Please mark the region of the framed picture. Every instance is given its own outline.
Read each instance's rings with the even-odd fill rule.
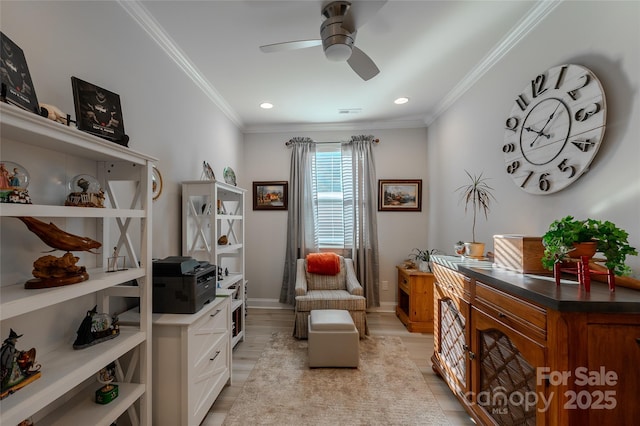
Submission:
[[[72,83],[77,124],[78,128],[83,131],[87,132],[122,145],[127,146],[129,138],[125,135],[122,116],[122,112],[119,95],[79,79],[75,77],[71,77]]]
[[[0,32],[0,70],[1,92],[2,100],[20,107],[26,110],[39,114],[40,110],[35,91],[27,65],[23,51],[10,39],[5,34]]]
[[[421,211],[422,183],[422,179],[406,180],[392,180],[394,179],[385,180],[379,179],[378,211]]]
[[[288,210],[288,181],[253,181],[253,210]]]

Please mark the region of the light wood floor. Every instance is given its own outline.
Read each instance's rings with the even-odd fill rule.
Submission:
[[[245,341],[239,343],[233,352],[232,385],[225,387],[214,404],[201,426],[221,425],[225,417],[262,352],[265,346],[269,341],[272,333],[277,331],[292,332],[294,316],[291,310],[249,309],[246,321],[246,336]],[[420,369],[426,381],[452,425],[474,425],[471,420],[455,397],[441,379],[432,371],[430,359],[433,349],[433,338],[432,334],[414,333],[409,333],[393,313],[367,313],[367,319],[371,335],[399,336],[408,350],[410,357]]]

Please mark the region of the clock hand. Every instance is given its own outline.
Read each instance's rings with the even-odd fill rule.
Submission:
[[[550,135],[546,134],[541,131],[538,131],[530,127],[527,127],[523,129],[530,132],[533,132],[539,135],[539,136],[543,136],[547,138],[548,140],[550,137]]]
[[[550,139],[550,135],[544,133],[544,130],[550,122],[554,117],[556,112],[558,111],[559,107],[561,104],[559,101],[555,109],[551,114],[546,122],[542,128],[538,133],[538,134],[531,143],[530,146],[531,148],[540,136],[544,136],[548,139]]]

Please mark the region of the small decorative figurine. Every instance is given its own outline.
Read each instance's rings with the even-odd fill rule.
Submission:
[[[115,363],[111,363],[97,373],[97,380],[104,386],[95,391],[96,400],[94,401],[99,404],[107,404],[117,398],[119,393],[117,384],[112,384],[116,377],[115,372]]]
[[[225,276],[228,276],[229,275],[229,271],[228,268],[225,268],[224,272]]]
[[[110,317],[106,313],[98,314],[96,305],[92,310],[88,311],[80,326],[77,331],[77,337],[73,345],[73,349],[82,349],[114,338],[119,335],[119,328],[117,315]]]
[[[0,400],[37,379],[41,376],[40,370],[41,366],[35,363],[36,351],[34,347],[27,351],[18,351],[15,346],[17,341],[23,335],[19,335],[12,329],[10,329],[10,334],[4,341],[0,353],[0,361],[1,379]]]
[[[126,260],[126,256],[118,256],[118,248],[114,246],[112,256],[108,258],[107,267],[107,272],[123,271],[127,269],[125,266]]]

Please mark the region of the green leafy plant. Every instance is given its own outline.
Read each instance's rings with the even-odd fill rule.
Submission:
[[[437,249],[427,249],[423,250],[416,248],[414,248],[409,256],[409,257],[415,261],[424,261],[429,262],[431,258],[431,256],[435,254],[439,254],[441,252]]]
[[[421,261],[429,263],[432,255],[439,254],[443,253],[437,249],[429,249],[421,250],[423,249],[414,248],[409,256],[412,259],[417,262]],[[432,270],[429,264],[427,267],[429,272]]]
[[[471,182],[467,185],[463,185],[456,189],[456,192],[461,192],[461,196],[460,201],[464,201],[465,205],[465,215],[470,207],[473,211],[472,236],[472,242],[476,243],[475,232],[476,222],[478,213],[483,213],[487,220],[490,209],[491,200],[496,201],[496,199],[492,191],[494,190],[485,182],[489,179],[484,177],[482,173],[478,175],[471,175],[466,169],[465,171]]]
[[[548,230],[542,237],[542,241],[545,248],[541,264],[547,269],[552,270],[555,263],[559,262],[573,249],[575,243],[592,241],[596,243],[596,250],[606,258],[605,266],[613,270],[616,275],[627,275],[632,271],[624,263],[627,255],[638,255],[637,250],[628,244],[628,233],[609,221],[603,221],[592,219],[578,220],[571,216],[567,216],[551,223]]]

